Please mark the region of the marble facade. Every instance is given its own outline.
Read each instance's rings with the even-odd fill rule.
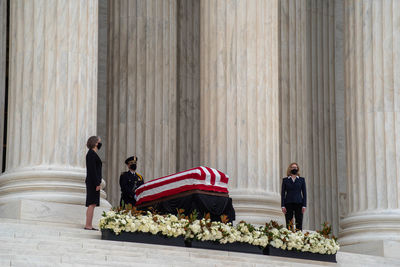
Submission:
[[[11,208],[18,209],[24,205],[23,201],[31,201],[32,207],[42,207],[44,211],[53,210],[55,214],[60,214],[57,210],[65,206],[55,207],[40,203],[36,205],[37,201],[79,206],[85,203],[85,170],[86,138],[96,132],[97,111],[98,1],[60,1],[10,1],[10,26],[9,79],[6,169],[0,178],[0,214],[7,213]],[[105,197],[105,192],[101,191],[101,206],[110,207]],[[38,216],[42,215],[39,211]]]
[[[177,124],[176,119],[177,113],[177,2],[170,0],[165,1],[109,1],[109,36],[107,108],[108,106],[107,121],[107,175],[110,194],[114,205],[118,204],[120,195],[119,178],[121,171],[127,170],[124,161],[128,156],[137,155],[138,159],[138,171],[147,180],[176,172]]]
[[[230,175],[230,194],[233,199],[238,221],[244,220],[263,225],[266,217],[282,222],[280,202],[279,159],[279,73],[275,67],[278,66],[278,17],[279,5],[278,1],[233,1],[201,1],[200,38],[200,76],[201,110],[200,133],[201,145],[200,149],[201,164],[212,166]]]
[[[307,181],[308,205],[304,226],[309,229],[319,229],[322,222],[329,221],[343,244],[354,250],[368,251],[373,240],[383,241],[375,251],[383,255],[397,246],[400,234],[400,191],[398,178],[400,174],[400,81],[396,74],[400,72],[400,3],[395,0],[378,1],[330,0],[205,0],[41,1],[11,1],[10,11],[8,112],[6,170],[0,177],[0,205],[22,198],[79,205],[84,199],[84,166],[85,142],[88,136],[97,133],[102,137],[105,146],[101,156],[104,161],[104,176],[107,186],[102,194],[103,205],[119,203],[119,173],[125,170],[124,159],[133,154],[139,157],[138,170],[147,180],[205,164],[225,172],[230,176],[230,191],[239,219],[260,224],[271,219],[284,221],[280,208],[280,180],[290,162],[298,162]],[[0,50],[0,110],[4,110],[5,59],[4,38],[2,34]],[[5,31],[6,19],[1,15],[0,34]],[[0,1],[0,14],[5,14],[5,1]]]
[[[345,78],[345,110],[347,155],[348,213],[341,223],[343,229],[341,241],[345,245],[352,245],[364,242],[372,242],[376,240],[391,241],[400,241],[400,128],[400,63],[400,2],[395,1],[346,1],[344,7]]]
[[[177,84],[178,97],[177,110],[178,114],[177,121],[177,170],[184,170],[189,169],[200,164],[200,131],[201,127],[200,118],[201,114],[200,107],[200,83],[200,64],[201,60],[200,47],[200,1],[196,0],[178,0],[178,26],[177,42],[178,52],[177,75],[178,79]]]
[[[315,228],[327,221],[334,225],[334,234],[338,233],[339,218],[338,183],[338,176],[337,137],[336,121],[335,68],[335,8],[334,1],[300,1],[281,1],[280,10],[280,124],[281,136],[280,140],[281,164],[280,173],[284,174],[288,165],[292,162],[300,163],[301,172],[307,179],[309,207],[304,220],[305,227]],[[343,102],[339,98],[338,103]]]

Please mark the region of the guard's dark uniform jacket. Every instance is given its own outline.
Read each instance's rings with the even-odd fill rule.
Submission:
[[[129,171],[125,172],[123,172],[120,177],[121,196],[120,205],[122,206],[123,202],[126,205],[130,204],[135,205],[136,201],[134,197],[135,195],[135,191],[138,187],[144,183],[143,178],[140,174],[136,173],[132,173]]]

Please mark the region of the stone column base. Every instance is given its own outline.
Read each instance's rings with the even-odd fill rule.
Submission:
[[[379,240],[371,242],[362,242],[350,245],[341,246],[340,251],[343,252],[347,252],[354,253],[371,255],[378,256],[396,258],[400,258],[400,241],[394,241],[390,240],[386,241]]]
[[[285,224],[285,220],[280,207],[280,196],[276,195],[272,193],[266,193],[262,194],[255,192],[252,195],[251,192],[244,192],[237,190],[230,190],[230,197],[232,198],[235,211],[236,217],[235,223],[239,223],[242,220],[252,224],[264,226],[268,221],[268,223],[273,220],[281,224]]]
[[[362,212],[354,213],[350,214],[340,222],[342,229],[339,234],[339,243],[343,249],[343,251],[389,257],[400,258],[400,224],[400,210],[398,209],[385,210]]]
[[[26,199],[23,199],[0,204],[0,217],[5,218],[36,221],[57,223],[70,224],[79,224],[83,226],[85,225],[86,215],[86,207],[82,205],[67,204],[54,202]],[[97,227],[103,211],[108,211],[112,207],[107,201],[101,200],[101,206],[95,208],[94,212],[93,225]]]

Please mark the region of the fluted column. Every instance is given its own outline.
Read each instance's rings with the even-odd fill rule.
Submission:
[[[280,204],[279,141],[278,50],[278,19],[279,5],[278,1],[243,1],[201,1],[201,39],[200,43],[201,59],[201,162],[225,172],[230,176],[229,189],[237,215],[237,220],[243,219],[249,222],[263,224],[270,219],[282,221]]]
[[[178,0],[178,32],[177,37],[178,53],[177,57],[178,97],[177,143],[178,141],[177,152],[177,171],[181,171],[195,167],[200,165],[200,11],[200,0]]]
[[[7,62],[6,55],[7,57],[7,34],[8,36],[7,29],[7,1],[0,1],[0,139],[3,143],[4,123],[4,117],[6,84]],[[3,146],[1,146],[0,151],[0,168],[3,168]]]
[[[335,65],[334,79],[335,83],[335,99],[336,133],[336,146],[337,186],[337,196],[336,200],[338,207],[338,225],[332,222],[334,227],[333,230],[337,237],[341,227],[340,220],[342,220],[347,212],[347,204],[346,204],[348,196],[347,191],[346,160],[346,131],[345,123],[346,125],[345,116],[345,83],[344,79],[345,71],[344,62],[345,58],[344,49],[344,13],[343,4],[344,0],[333,0],[334,8],[334,15],[333,17],[335,25],[334,35],[335,57],[334,55]]]
[[[101,137],[103,141],[107,141],[107,112],[109,107],[107,105],[107,65],[108,53],[107,49],[108,41],[108,0],[98,0],[98,59],[97,91],[97,134]],[[106,177],[107,175],[107,166],[106,155],[107,149],[99,149],[98,154],[102,160],[103,164],[103,176]],[[103,143],[106,145],[106,142]]]
[[[114,205],[118,203],[120,198],[119,177],[120,173],[126,169],[124,162],[127,156],[134,155],[138,157],[138,172],[144,175],[145,181],[150,179],[176,172],[176,151],[177,77],[176,63],[177,59],[177,4],[175,0],[125,1],[109,1],[109,8],[108,101],[109,109],[107,123],[108,134],[107,161],[108,167],[107,171],[110,199]]]
[[[312,156],[309,163],[310,172],[309,175],[310,181],[309,186],[310,206],[309,211],[310,225],[311,229],[319,229],[324,222],[329,222],[333,227],[334,233],[337,234],[339,225],[338,188],[336,133],[336,106],[335,83],[335,7],[334,0],[312,0],[309,4],[310,12],[309,21],[310,29],[309,40],[310,44],[309,49],[309,62],[308,75],[311,81],[310,88],[311,94],[308,95],[309,111],[312,114],[309,123],[309,132],[312,138],[310,146],[312,150]]]
[[[86,170],[85,165],[86,141],[89,136],[96,134],[97,72],[97,30],[98,5],[97,1],[21,1],[11,1],[10,56],[10,82],[8,104],[8,121],[6,167],[6,172],[0,176],[0,203],[23,199],[31,199],[73,204],[85,204],[85,184]],[[102,205],[108,205],[102,192]]]
[[[311,119],[310,100],[311,96],[310,83],[308,73],[308,49],[307,14],[307,0],[284,0],[280,2],[280,75],[280,121],[281,137],[280,141],[281,155],[281,164],[280,173],[282,177],[286,174],[286,169],[291,162],[298,162],[301,168],[302,176],[310,172],[310,158],[309,145],[311,142],[309,126]]]
[[[388,1],[344,1],[345,19],[345,32],[344,37],[345,43],[346,129],[347,151],[348,203],[348,213],[345,219],[341,222],[343,229],[340,240],[342,245],[349,245],[365,241],[375,245],[380,241],[400,240],[400,190],[399,186],[400,168],[400,76],[400,30],[398,26],[400,22],[400,2],[396,0]]]
[[[304,224],[307,229],[320,229],[320,225],[327,221],[332,224],[335,234],[337,234],[339,223],[337,164],[336,145],[336,131],[335,60],[335,0],[282,0],[280,4],[280,89],[281,171],[281,176],[285,175],[288,165],[292,162],[296,162],[300,165],[301,175],[306,178],[308,202],[308,207],[304,219]]]
[[[312,93],[309,66],[310,38],[308,21],[310,16],[310,8],[307,4],[308,0],[284,0],[280,2],[280,73],[280,130],[281,134],[280,143],[280,149],[281,165],[279,173],[280,177],[284,177],[289,164],[296,161],[299,165],[301,175],[305,177],[308,191],[308,210],[304,217],[303,222],[304,228],[311,229],[308,220],[314,213],[313,183],[312,162],[312,134],[311,130],[312,112],[310,107],[312,103],[311,100]]]

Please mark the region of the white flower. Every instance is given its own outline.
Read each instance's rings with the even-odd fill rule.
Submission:
[[[193,233],[196,234],[200,232],[201,228],[199,224],[192,224],[189,226],[190,230],[192,230]]]
[[[310,232],[304,233],[300,231],[294,233],[285,228],[278,229],[274,228],[267,230],[261,227],[256,227],[242,222],[235,226],[230,223],[212,222],[208,219],[196,220],[190,223],[187,219],[180,219],[174,215],[158,215],[148,212],[144,215],[130,215],[125,212],[108,211],[104,213],[99,223],[101,229],[110,229],[116,234],[123,232],[148,232],[152,234],[160,234],[172,237],[184,236],[185,238],[194,239],[205,241],[217,241],[222,244],[237,242],[243,242],[257,246],[265,247],[269,244],[275,248],[286,249],[290,250],[294,249],[305,252],[328,254],[334,254],[340,249],[339,245],[335,240],[326,238],[316,232]]]
[[[283,245],[283,241],[279,239],[274,239],[276,240],[271,241],[270,245],[271,243],[271,247],[272,246],[276,248],[281,248]]]
[[[113,211],[108,211],[106,214],[107,217],[113,217],[117,214]]]
[[[139,231],[144,232],[149,232],[150,229],[149,229],[148,225],[144,224],[145,225],[140,225],[138,228]]]

